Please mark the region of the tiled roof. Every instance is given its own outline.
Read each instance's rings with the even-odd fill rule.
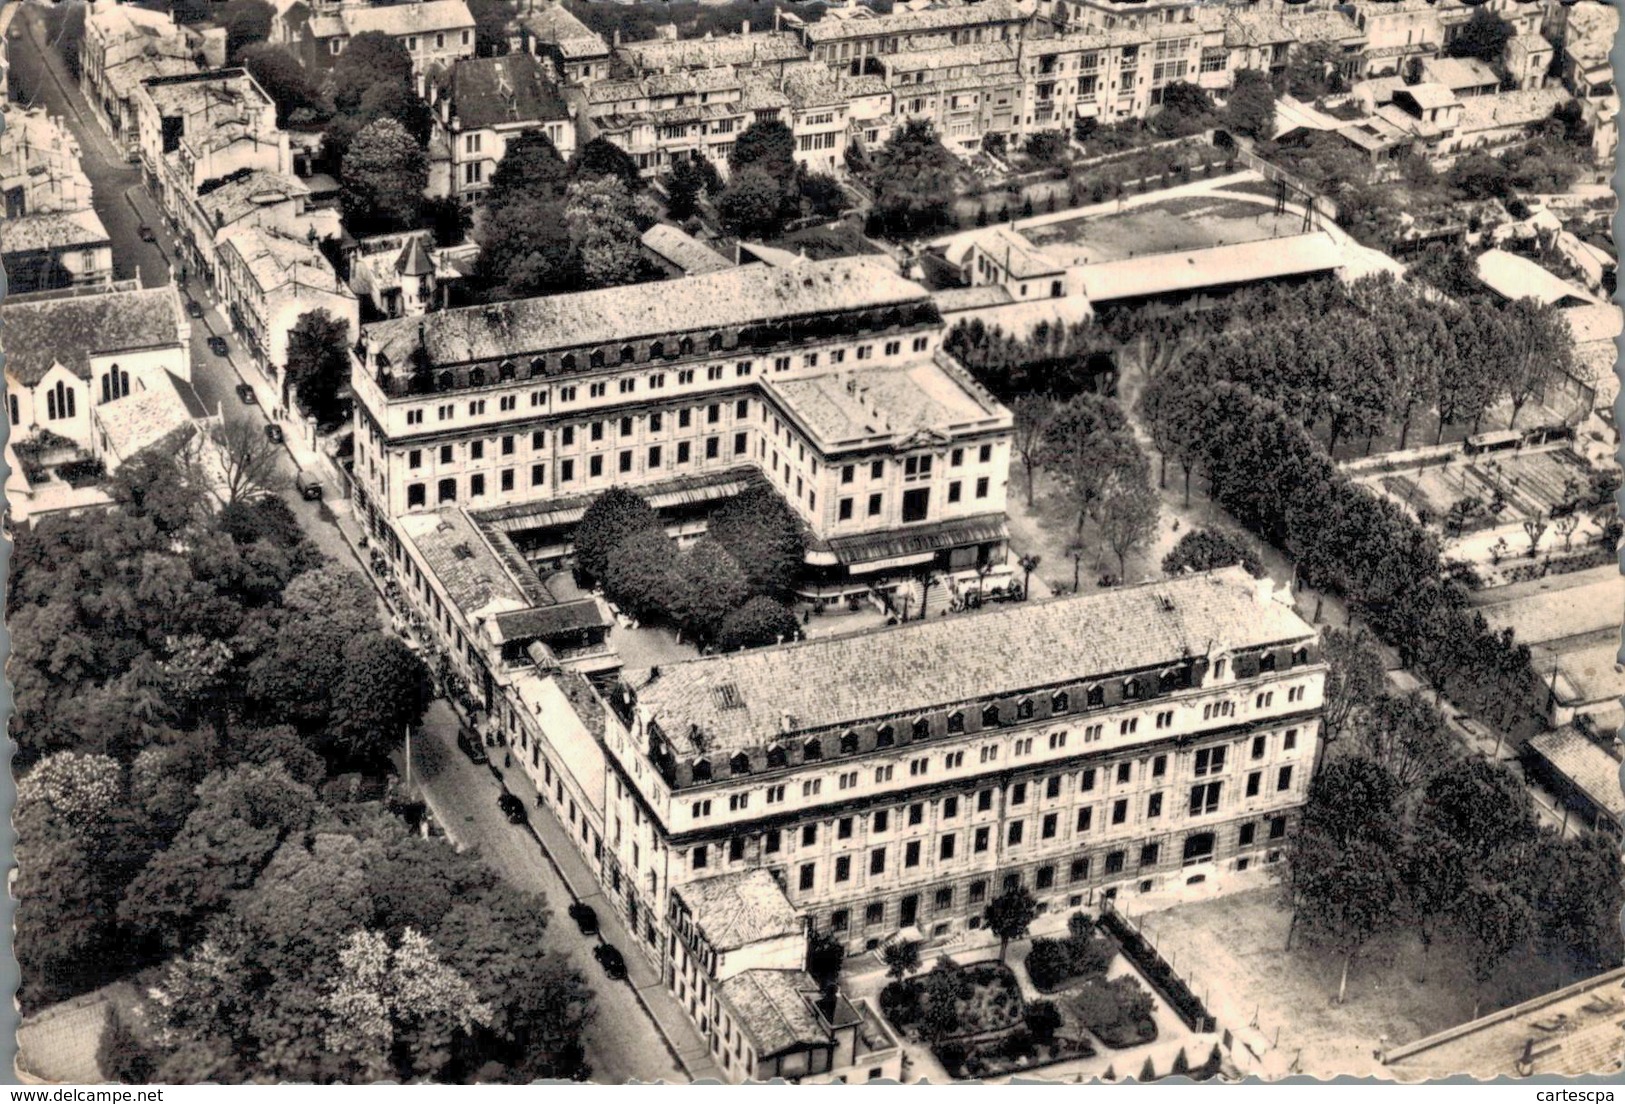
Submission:
[[[1080,682],[1118,672],[1148,670],[1214,651],[1307,640],[1315,631],[1283,602],[1261,599],[1244,570],[1233,569],[1050,601],[1025,603],[964,618],[934,619],[880,631],[705,658],[667,666],[638,692],[638,700],[683,755],[691,724],[706,734],[711,752],[760,747],[779,737],[786,713],[797,731],[831,728],[877,717],[922,711],[991,695]]]
[[[540,9],[520,15],[519,21],[540,41],[556,47],[565,58],[608,56],[609,48],[602,38],[590,29],[560,4],[552,3]]]
[[[395,36],[474,28],[475,22],[465,0],[419,0],[415,2],[385,6],[340,8],[339,17],[346,34],[353,36],[372,30]]]
[[[119,99],[129,99],[146,80],[157,77],[177,76],[199,71],[191,52],[179,44],[151,45],[142,54],[109,67],[105,73],[105,80]]]
[[[261,170],[254,170],[236,179],[230,180],[208,192],[196,197],[194,201],[208,223],[218,229],[232,225],[262,207],[308,197],[309,189],[295,177],[285,174]]]
[[[568,119],[567,107],[556,86],[547,79],[541,61],[531,55],[521,53],[489,58],[459,60],[449,73],[454,117],[465,130],[542,121]]]
[[[397,520],[398,529],[417,549],[432,573],[464,616],[471,621],[477,617],[508,613],[531,608],[533,604],[517,584],[508,576],[475,527],[457,508],[427,513],[406,514]]]
[[[252,227],[228,240],[223,248],[233,251],[245,266],[259,291],[266,292],[290,285],[349,298],[354,294],[338,276],[319,248],[303,238],[292,237],[273,228]]]
[[[776,393],[787,412],[808,429],[823,448],[878,437],[897,438],[928,430],[948,434],[952,429],[997,418],[1002,411],[992,400],[976,395],[932,361],[901,366],[868,368],[765,381],[769,390]]]
[[[787,67],[784,73],[783,88],[793,106],[802,108],[845,106],[853,95],[847,80],[822,63],[806,63]]]
[[[1475,263],[1478,277],[1486,286],[1507,299],[1533,298],[1543,304],[1548,305],[1574,299],[1582,303],[1596,303],[1597,299],[1589,292],[1560,278],[1531,260],[1499,249],[1493,249],[1479,255]]]
[[[665,223],[657,223],[644,232],[640,240],[644,247],[683,271],[687,276],[723,271],[734,267],[733,263],[716,251],[679,228]]]
[[[1462,109],[1458,128],[1464,137],[1478,131],[1537,123],[1550,117],[1557,108],[1572,98],[1566,90],[1559,86],[1540,89],[1529,89],[1467,98],[1462,101]]]
[[[784,31],[763,31],[750,33],[675,40],[659,40],[631,43],[619,48],[620,56],[643,71],[702,68],[729,65],[751,66],[771,64],[805,58],[808,54],[795,35]]]
[[[161,116],[179,116],[189,119],[195,115],[204,114],[203,125],[209,130],[226,121],[256,117],[274,103],[246,71],[236,69],[197,74],[190,79],[147,84],[143,86]]]
[[[122,398],[94,407],[94,415],[110,451],[123,462],[137,454],[169,440],[172,435],[195,432],[193,421],[202,405],[193,392],[190,401],[182,396],[180,388],[192,389],[167,371],[153,376],[154,386],[138,390]]]
[[[1343,11],[1320,11],[1297,14],[1289,12],[1285,21],[1298,43],[1325,42],[1339,43],[1365,39],[1365,34]]]
[[[1560,703],[1576,706],[1615,705],[1625,694],[1625,667],[1619,663],[1620,633],[1617,621],[1613,626],[1587,635],[1572,636],[1546,644],[1532,646],[1532,665],[1541,673],[1556,671],[1555,696]]]
[[[747,971],[718,983],[718,987],[735,1012],[741,1026],[749,1035],[760,1058],[766,1058],[799,1046],[827,1044],[830,1038],[811,1006],[816,997],[818,987],[804,971],[759,969]]]
[[[979,3],[910,11],[898,11],[867,19],[841,20],[826,18],[806,26],[806,38],[810,43],[820,43],[861,38],[917,34],[925,32],[999,23],[1018,23],[1025,17],[1010,0],[983,0]]]
[[[1620,762],[1601,747],[1570,725],[1534,736],[1529,742],[1530,749],[1545,759],[1580,790],[1592,804],[1606,811],[1619,824],[1625,824],[1625,794],[1620,785]]]
[[[1276,45],[1295,41],[1296,37],[1291,27],[1279,16],[1269,12],[1244,12],[1231,15],[1224,26],[1224,43],[1226,47]]]
[[[675,888],[689,908],[693,919],[712,948],[721,954],[750,944],[804,932],[804,922],[770,873],[764,869],[753,869],[690,882]]]
[[[1595,341],[1606,341],[1611,343],[1620,335],[1625,324],[1625,313],[1618,304],[1603,303],[1592,305],[1567,308],[1560,312],[1568,323],[1576,344],[1584,344]]]
[[[783,269],[753,265],[661,283],[655,295],[649,286],[635,285],[433,312],[425,317],[387,320],[363,328],[371,346],[402,366],[419,344],[420,327],[431,363],[449,364],[703,330],[727,328],[834,311],[878,308],[930,300],[922,287],[858,258],[840,258]]]
[[[1453,92],[1443,85],[1422,83],[1395,89],[1395,95],[1406,94],[1420,107],[1424,109],[1447,106],[1458,102]]]
[[[107,245],[111,243],[107,232],[94,210],[72,212],[51,212],[27,215],[0,221],[0,253],[7,254],[47,250],[72,249],[95,245]]]
[[[590,597],[498,614],[492,619],[498,643],[519,640],[544,640],[587,628],[601,628],[609,623],[603,609],[595,598]]]
[[[1424,81],[1444,86],[1452,90],[1486,86],[1499,86],[1499,76],[1484,62],[1468,58],[1434,58],[1423,61],[1422,71]]]
[[[4,341],[6,374],[31,388],[58,362],[84,380],[90,378],[90,357],[182,345],[184,339],[183,316],[173,287],[146,289],[0,303],[0,341]]]
[[[946,43],[887,55],[881,59],[889,70],[902,70],[937,69],[1008,62],[1014,62],[1018,56],[1018,43],[1011,41],[996,41],[953,46]]]

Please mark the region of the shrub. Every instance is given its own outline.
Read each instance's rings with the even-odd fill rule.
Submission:
[[[895,1025],[901,1029],[918,1021],[921,1010],[919,987],[915,982],[893,981],[883,988],[880,994],[879,1001],[882,1014]]]
[[[1039,1045],[1049,1045],[1053,1043],[1057,1032],[1062,1024],[1062,1017],[1054,1002],[1046,1000],[1032,1001],[1027,1007],[1024,1022],[1026,1028]]]
[[[1033,941],[1025,963],[1027,972],[1034,986],[1041,991],[1050,992],[1073,976],[1073,952],[1067,942],[1052,939],[1040,938]]]
[[[104,1025],[97,1045],[96,1062],[103,1076],[113,1081],[126,1084],[146,1084],[152,1081],[155,1070],[154,1054],[138,1039],[115,1006],[110,1004],[106,1009]]]
[[[1033,1034],[1024,1026],[1018,1028],[1005,1038],[1001,1046],[1001,1052],[1007,1059],[1016,1060],[1030,1056],[1034,1053],[1035,1045]]]
[[[965,1044],[957,1041],[945,1041],[936,1047],[936,1054],[946,1070],[953,1073],[966,1065],[968,1054],[968,1049]]]

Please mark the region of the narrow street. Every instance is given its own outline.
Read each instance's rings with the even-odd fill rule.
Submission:
[[[475,851],[516,888],[545,894],[553,918],[541,941],[547,953],[561,956],[582,974],[596,993],[597,1018],[584,1041],[595,1082],[664,1081],[686,1083],[690,1078],[657,1033],[632,989],[633,984],[665,990],[606,902],[584,894],[583,899],[595,907],[605,940],[623,951],[631,975],[627,981],[611,981],[591,954],[596,941],[582,935],[564,911],[575,897],[528,827],[509,823],[496,804],[503,789],[489,766],[473,764],[456,746],[457,716],[444,701],[435,701],[412,744],[412,781],[425,793],[435,817],[458,845]],[[533,798],[525,802],[533,824],[544,831],[552,812],[535,807]],[[693,1027],[685,1023],[665,1026],[670,1030]],[[501,748],[490,751],[500,761]]]
[[[605,901],[596,902],[605,936],[625,952],[631,977],[626,983],[609,980],[591,954],[595,941],[582,936],[564,912],[573,896],[528,827],[509,824],[495,804],[502,788],[487,767],[471,764],[456,748],[457,719],[445,701],[436,701],[413,745],[413,779],[427,794],[439,820],[458,844],[474,849],[516,888],[545,894],[553,919],[541,941],[581,972],[596,994],[597,1017],[584,1042],[595,1082],[690,1081],[631,987],[635,984],[665,993],[658,977],[632,944]],[[124,160],[94,118],[77,85],[45,38],[39,7],[29,5],[11,27],[11,82],[18,101],[39,105],[66,122],[80,144],[84,169],[92,184],[93,206],[112,239],[116,279],[139,279],[146,288],[169,283],[177,246],[154,198],[143,188],[139,167]],[[236,337],[205,283],[192,277],[184,290],[205,307],[204,317],[191,320],[192,384],[206,407],[230,421],[266,426],[275,392]],[[306,534],[327,555],[366,574],[333,514],[347,511],[340,489],[322,469],[310,469],[324,480],[327,503],[308,501],[290,491],[284,494]],[[681,1032],[689,1067],[703,1076],[714,1075],[694,1028],[685,1022],[667,1029]],[[290,479],[300,468],[290,448],[279,450],[279,467]],[[245,405],[236,389],[245,382],[257,388],[258,402]],[[226,338],[228,356],[216,356],[207,345],[211,335]],[[141,241],[141,226],[153,229],[157,243]],[[550,817],[546,811],[532,809],[532,817]]]

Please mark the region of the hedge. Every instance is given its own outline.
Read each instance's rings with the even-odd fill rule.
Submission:
[[[1114,910],[1105,910],[1098,921],[1117,942],[1122,952],[1148,980],[1190,1030],[1203,1033],[1215,1030],[1216,1022],[1184,981],[1167,964],[1150,944]]]

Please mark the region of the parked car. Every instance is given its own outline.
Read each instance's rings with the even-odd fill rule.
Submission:
[[[301,496],[307,500],[320,500],[323,495],[323,489],[320,480],[308,472],[301,470],[296,473],[294,481],[295,487]]]
[[[465,728],[461,728],[458,733],[457,742],[459,748],[474,764],[483,764],[487,762],[487,757],[482,743],[478,735]]]
[[[188,315],[195,319],[203,318],[204,313],[204,309],[202,304],[196,300],[188,298],[186,301],[186,310]]]
[[[275,423],[267,423],[265,427],[265,435],[270,442],[276,444],[282,444],[284,441],[284,434],[280,426]]]
[[[240,401],[245,405],[257,405],[257,396],[250,385],[245,383],[237,385],[235,389],[237,395]]]
[[[582,934],[589,937],[598,935],[600,928],[595,910],[590,906],[580,902],[576,902],[570,906],[567,911],[569,916],[577,925]]]
[[[528,816],[523,803],[517,796],[505,792],[498,799],[499,808],[511,824],[522,824],[526,822]]]
[[[151,226],[142,224],[137,231],[140,238],[143,242],[153,243],[156,242],[156,235]]]
[[[224,338],[217,336],[210,336],[207,341],[208,347],[213,354],[219,357],[226,357],[229,353],[229,348]]]
[[[625,961],[620,952],[613,946],[601,943],[594,948],[593,955],[604,970],[607,976],[614,980],[625,980],[627,976]]]

